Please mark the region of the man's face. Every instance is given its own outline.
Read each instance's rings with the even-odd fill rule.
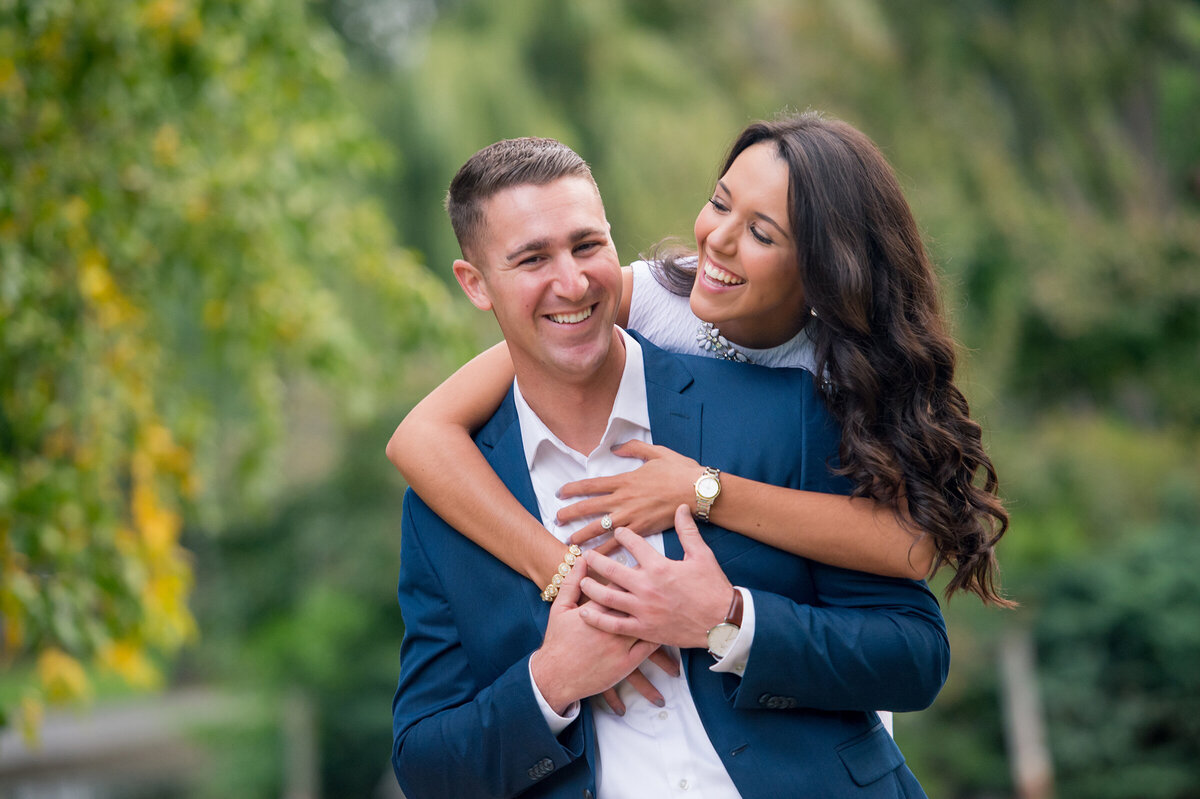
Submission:
[[[530,369],[557,380],[585,380],[596,373],[609,355],[621,291],[620,266],[600,197],[594,185],[586,178],[566,177],[545,185],[522,185],[496,193],[484,203],[484,230],[471,252],[471,262],[455,261],[455,275],[476,307],[494,311],[519,374],[534,377]]]

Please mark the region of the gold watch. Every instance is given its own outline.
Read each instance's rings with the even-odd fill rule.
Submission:
[[[713,505],[721,490],[720,471],[711,467],[707,467],[694,484],[696,494],[697,506],[696,517],[707,522]]]

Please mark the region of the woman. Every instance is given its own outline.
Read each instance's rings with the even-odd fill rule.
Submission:
[[[994,545],[1007,529],[1007,515],[996,494],[997,478],[965,399],[953,382],[955,351],[940,311],[935,276],[907,203],[889,165],[867,137],[848,124],[810,112],[749,125],[731,148],[712,196],[696,217],[696,252],[669,254],[626,268],[620,321],[667,349],[776,366],[802,366],[821,376],[829,409],[844,429],[839,471],[856,485],[853,498],[790,490],[723,475],[721,493],[711,512],[711,522],[779,548],[829,564],[919,580],[946,563],[955,569],[946,594],[967,589],[991,604],[1010,605],[998,592]],[[387,454],[415,489],[446,521],[542,588],[562,561],[562,545],[508,493],[467,436],[492,415],[513,381],[511,364],[502,343],[470,362],[421,402],[394,432]],[[628,474],[567,484],[563,497],[589,497],[558,512],[562,525],[593,517],[572,539],[589,540],[616,524],[646,535],[670,528],[673,510],[684,502],[696,510],[694,485],[702,465],[665,448],[632,442],[618,452],[646,463]]]

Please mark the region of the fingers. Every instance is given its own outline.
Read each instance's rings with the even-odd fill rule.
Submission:
[[[591,478],[566,483],[558,490],[558,497],[563,498],[609,494],[619,486],[619,474],[618,476]]]
[[[568,540],[568,543],[581,544],[607,532],[601,526],[600,521],[593,521],[571,535]],[[604,554],[607,554],[612,551],[611,541],[605,542],[605,546],[609,547]],[[597,547],[598,550],[604,547]]]
[[[611,555],[621,547],[620,543],[613,538],[610,539],[595,547],[593,551],[597,552],[599,554],[608,556]]]
[[[647,658],[665,672],[676,677],[680,675],[680,664],[666,649],[661,646]]]
[[[609,557],[598,553],[594,549],[584,553],[583,559],[589,563],[589,567],[595,575],[599,575],[609,582],[614,583],[625,588],[631,588],[636,579],[635,570],[621,564]]]
[[[665,448],[634,439],[623,443],[612,448],[612,452],[620,457],[637,458],[644,460],[651,460],[662,456],[660,451]]]
[[[604,632],[633,639],[637,639],[638,621],[624,614],[619,614],[593,602],[586,605],[579,611],[580,618],[591,627]],[[636,662],[646,659],[654,649],[649,649]]]
[[[628,591],[603,584],[594,579],[589,577],[582,582],[581,589],[586,596],[595,603],[624,614],[629,614],[634,608],[634,599]],[[585,616],[591,612],[591,608],[586,608]]]
[[[564,506],[556,514],[557,521],[562,525],[582,518],[600,515],[611,510],[611,498],[606,494],[601,496],[582,500]]]
[[[642,672],[639,668],[630,673],[626,679],[635,690],[653,704],[660,708],[665,706],[665,701],[662,695],[658,690]]]
[[[646,564],[656,559],[660,559],[664,557],[649,543],[643,538],[626,527],[618,527],[614,532],[614,540],[630,552],[640,564]]]
[[[587,563],[583,557],[578,557],[570,572],[559,587],[559,591],[552,605],[552,612],[563,612],[578,606],[581,595],[581,582],[587,574]]]
[[[626,707],[620,698],[615,686],[602,692],[601,696],[616,715],[623,716],[626,710]]]
[[[675,528],[682,548],[686,557],[711,556],[711,550],[703,539],[687,505],[681,504],[675,511]]]
[[[659,647],[659,644],[650,641],[638,640],[630,650],[631,654],[637,658],[637,662],[647,659],[653,651]]]

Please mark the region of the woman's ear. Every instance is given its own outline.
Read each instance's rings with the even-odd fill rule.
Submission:
[[[457,281],[473,305],[477,308],[484,311],[489,311],[493,308],[486,281],[481,271],[468,261],[461,259],[456,259],[453,264],[453,272]]]

